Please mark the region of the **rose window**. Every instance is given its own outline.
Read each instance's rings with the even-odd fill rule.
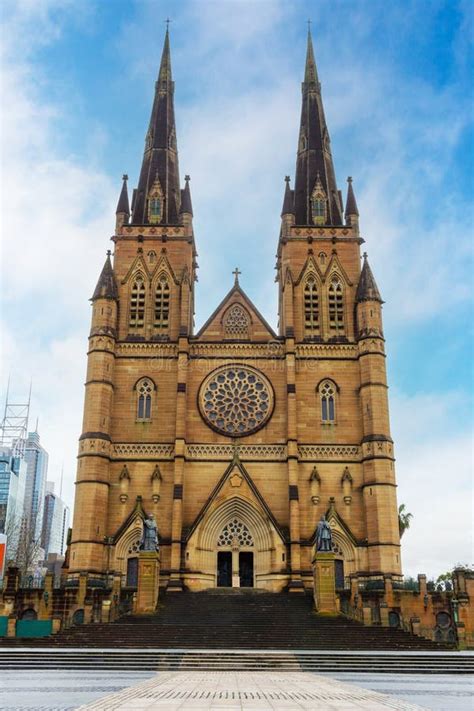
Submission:
[[[232,546],[235,540],[237,539],[240,546],[245,546],[252,547],[254,544],[252,535],[246,525],[237,519],[234,519],[226,525],[219,536],[218,541],[218,547],[227,546]]]
[[[201,414],[209,425],[220,432],[229,436],[242,436],[250,434],[264,425],[272,414],[274,400],[272,386],[266,377],[258,371],[245,366],[224,366],[210,374],[203,383],[200,390],[199,401]]]

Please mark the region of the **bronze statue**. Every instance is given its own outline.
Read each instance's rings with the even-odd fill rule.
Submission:
[[[329,524],[326,519],[324,514],[323,514],[318,524],[316,532],[316,550],[324,552],[332,552],[332,533]]]
[[[151,514],[144,519],[142,536],[139,548],[140,551],[159,551],[158,532],[157,525],[153,515]]]

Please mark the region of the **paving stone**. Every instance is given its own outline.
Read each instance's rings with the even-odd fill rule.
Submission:
[[[81,711],[105,711],[133,709],[162,709],[166,708],[207,709],[226,711],[237,709],[246,711],[271,708],[280,711],[295,711],[303,709],[314,709],[319,706],[328,710],[367,711],[389,709],[400,711],[414,711],[422,707],[376,692],[333,680],[315,674],[298,672],[277,674],[271,673],[222,672],[217,675],[212,674],[174,672],[164,678],[160,674],[140,684],[81,707]]]

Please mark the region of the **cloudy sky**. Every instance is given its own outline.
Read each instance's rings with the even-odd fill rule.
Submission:
[[[115,207],[123,171],[136,185],[167,15],[170,19],[181,174],[190,173],[200,267],[197,297],[197,326],[201,325],[231,285],[231,270],[239,264],[242,285],[270,322],[276,324],[277,294],[273,271],[285,174],[294,175],[307,21],[310,17],[339,186],[352,174],[360,211],[362,233],[383,298],[388,354],[392,431],[396,443],[399,498],[415,516],[404,540],[404,572],[436,575],[459,562],[472,562],[472,282],[473,94],[468,67],[472,66],[473,6],[469,0],[402,0],[394,4],[381,0],[182,0],[4,0],[3,9],[1,164],[3,256],[2,293],[2,401],[10,372],[12,397],[23,400],[33,379],[31,425],[39,416],[39,433],[50,454],[50,478],[58,482],[64,465],[64,497],[72,504],[77,438],[80,432],[91,295],[113,233]]]

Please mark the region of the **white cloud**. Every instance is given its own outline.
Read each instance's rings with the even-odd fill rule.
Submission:
[[[397,392],[391,397],[392,431],[395,441],[395,448],[399,503],[404,503],[413,516],[410,528],[402,539],[402,562],[405,575],[415,576],[420,572],[435,578],[458,563],[472,563],[473,543],[472,527],[473,515],[473,462],[472,433],[465,427],[460,427],[463,421],[460,415],[466,408],[466,394],[462,392],[433,393],[410,396]]]
[[[2,116],[2,242],[3,262],[2,287],[3,313],[2,335],[3,389],[7,375],[11,375],[11,394],[20,401],[27,396],[30,379],[34,380],[30,426],[39,415],[42,441],[50,453],[50,478],[59,482],[61,466],[65,468],[65,491],[68,501],[72,503],[77,440],[81,425],[83,390],[89,322],[88,302],[105,256],[107,238],[113,230],[116,186],[112,188],[108,176],[76,156],[65,154],[58,148],[60,134],[68,120],[67,108],[44,100],[44,78],[38,66],[27,59],[39,43],[51,42],[61,34],[60,10],[72,11],[71,2],[20,2],[8,19],[8,41],[2,68],[2,102],[9,109]],[[28,54],[19,56],[27,35],[29,39]]]

